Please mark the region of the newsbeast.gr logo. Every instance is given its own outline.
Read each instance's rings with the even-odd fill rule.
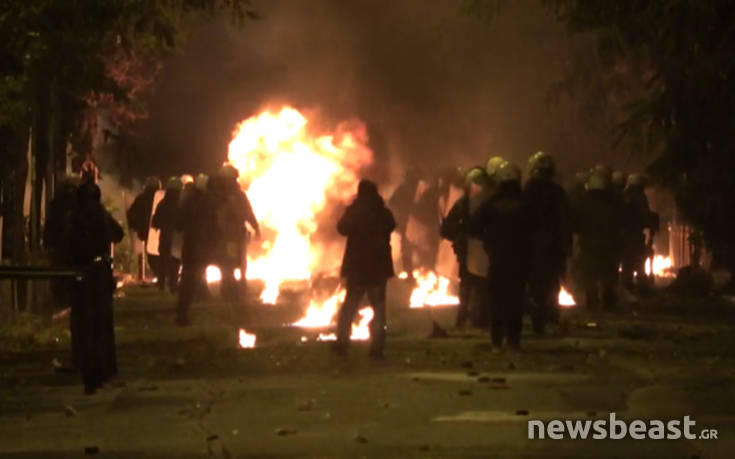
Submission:
[[[617,440],[628,438],[639,440],[645,439],[664,440],[689,439],[716,440],[718,432],[716,429],[702,429],[695,433],[696,422],[688,416],[684,416],[683,420],[676,419],[667,421],[655,420],[635,420],[628,422],[616,418],[615,412],[609,414],[609,419],[585,420],[553,420],[546,422],[539,420],[528,420],[528,440],[541,439],[561,440],[566,438],[583,440],[587,439],[600,440],[608,439]]]

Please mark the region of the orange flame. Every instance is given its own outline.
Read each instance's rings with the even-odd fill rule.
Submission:
[[[249,333],[245,330],[241,328],[239,331],[239,344],[240,348],[254,348],[256,343],[256,335]]]
[[[308,129],[306,117],[296,109],[284,107],[279,110],[267,110],[240,123],[229,146],[228,160],[240,172],[240,184],[246,189],[264,236],[260,246],[250,251],[247,278],[264,280],[265,286],[260,298],[264,303],[273,304],[277,301],[282,283],[287,280],[309,280],[315,271],[336,272],[340,258],[340,248],[311,240],[317,230],[317,220],[328,202],[346,203],[354,194],[358,180],[357,172],[372,161],[372,153],[366,145],[367,139],[364,125],[357,123],[341,123],[333,134],[316,135]]]
[[[346,293],[346,289],[340,288],[334,295],[323,301],[311,300],[304,317],[292,324],[297,327],[314,328],[327,327],[334,324],[334,320],[341,304],[344,300]],[[370,338],[369,325],[375,313],[370,306],[358,310],[360,320],[358,324],[352,324],[351,340],[367,340]],[[335,333],[320,333],[317,339],[319,341],[334,341],[338,338]]]
[[[369,325],[374,316],[374,312],[371,307],[366,307],[359,310],[360,320],[358,324],[352,324],[350,340],[355,341],[365,341],[370,339],[370,334]],[[317,338],[317,341],[336,341],[337,337],[335,333],[320,333]]]
[[[325,327],[331,325],[341,303],[344,299],[346,292],[344,289],[340,289],[339,291],[327,299],[321,302],[311,299],[304,317],[293,323],[294,326],[310,328]]]
[[[655,277],[675,277],[674,273],[670,271],[673,266],[673,262],[671,258],[667,256],[665,257],[661,255],[656,255],[652,258],[647,258],[645,264],[645,272],[649,277],[652,272]]]
[[[576,306],[576,302],[572,295],[566,290],[564,286],[561,286],[558,295],[558,305],[565,308]]]
[[[459,297],[448,293],[450,282],[448,278],[437,275],[434,271],[423,272],[419,270],[413,270],[413,276],[418,284],[412,292],[410,299],[410,308],[416,308],[453,305],[459,304]],[[401,279],[407,278],[406,273],[400,273],[398,277]]]

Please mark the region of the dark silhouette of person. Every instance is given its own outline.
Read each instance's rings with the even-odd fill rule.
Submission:
[[[172,177],[167,184],[165,195],[157,207],[152,222],[152,226],[160,230],[159,247],[160,267],[160,276],[158,280],[161,289],[168,287],[171,292],[175,293],[178,287],[178,282],[180,262],[172,253],[172,247],[175,234],[177,230],[178,217],[181,202],[180,198],[183,185],[181,181],[178,177]]]
[[[215,203],[215,210],[214,221],[219,239],[215,247],[216,259],[222,273],[222,292],[224,299],[236,305],[241,304],[247,285],[246,279],[247,265],[247,250],[248,234],[246,223],[250,225],[257,237],[260,237],[260,228],[247,195],[242,190],[237,181],[239,173],[232,165],[226,164],[220,170],[217,175],[210,180],[209,189]],[[241,272],[241,279],[239,284],[234,276],[234,271],[238,267]]]
[[[488,325],[489,315],[486,298],[487,293],[487,255],[479,239],[474,239],[477,243],[471,242],[470,226],[471,218],[491,196],[490,180],[483,168],[473,167],[465,175],[464,194],[452,207],[447,215],[442,221],[440,228],[440,235],[451,242],[459,267],[460,286],[459,295],[460,304],[457,309],[456,326],[463,327],[469,318],[473,326],[483,327]],[[485,272],[476,272],[475,265],[481,265]],[[473,262],[480,259],[480,263]]]
[[[195,185],[186,194],[179,217],[178,229],[183,232],[182,259],[182,272],[178,298],[176,323],[181,326],[189,325],[189,308],[199,290],[206,289],[205,276],[205,271],[208,264],[213,261],[213,249],[215,242],[221,238],[213,224],[215,212],[215,205],[207,187],[208,178],[203,174],[196,178]]]
[[[161,189],[161,181],[156,177],[149,177],[146,181],[144,189],[134,200],[127,212],[127,221],[130,228],[143,243],[144,249],[147,248],[147,244],[151,221],[154,200],[156,192]],[[155,276],[160,279],[162,277],[159,256],[155,255],[147,254],[147,260]]]
[[[346,296],[338,314],[338,325],[337,340],[333,349],[345,355],[349,344],[351,325],[363,297],[366,293],[375,314],[370,324],[371,341],[370,352],[371,357],[382,357],[385,338],[386,312],[386,290],[387,280],[394,276],[390,242],[390,235],[397,225],[391,212],[386,206],[374,182],[367,180],[359,181],[357,197],[347,208],[337,224],[337,231],[347,239],[341,270],[341,276],[346,282]]]
[[[93,393],[104,383],[117,374],[114,328],[113,301],[114,282],[110,254],[111,243],[121,242],[124,234],[122,228],[102,205],[100,201],[101,195],[99,187],[88,180],[79,187],[77,197],[77,205],[70,217],[69,247],[71,264],[84,273],[83,281],[73,286],[72,322],[74,323],[72,340],[79,346],[79,365],[85,387],[85,393]]]
[[[519,349],[521,335],[524,299],[529,270],[530,220],[528,211],[523,203],[520,180],[520,172],[514,164],[506,163],[498,169],[495,178],[497,187],[492,197],[473,217],[473,232],[483,239],[486,250],[491,261],[488,277],[490,293],[490,309],[491,337],[494,349],[498,351],[505,340],[512,349]]]
[[[538,334],[544,334],[547,322],[558,320],[558,294],[562,278],[566,271],[566,262],[571,253],[572,240],[569,204],[565,190],[554,181],[555,164],[547,154],[539,152],[530,159],[530,177],[523,190],[523,198],[531,219],[531,261],[529,279],[529,292],[534,305],[531,314],[534,331]]]

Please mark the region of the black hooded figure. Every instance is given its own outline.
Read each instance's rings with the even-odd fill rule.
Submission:
[[[363,180],[359,182],[357,198],[347,208],[336,226],[340,234],[347,237],[347,241],[340,275],[346,282],[346,296],[338,315],[338,338],[334,348],[341,353],[346,353],[350,337],[351,325],[362,298],[366,293],[375,314],[370,324],[371,342],[370,355],[374,357],[382,356],[385,337],[386,311],[386,281],[394,275],[390,242],[390,236],[396,225],[394,218],[379,194],[375,183],[367,180]]]
[[[84,273],[83,281],[75,285],[72,291],[72,346],[78,349],[73,353],[77,355],[86,393],[94,393],[103,383],[116,375],[117,370],[114,333],[113,300],[114,282],[112,274],[112,261],[110,257],[110,247],[112,243],[120,242],[123,237],[123,229],[106,210],[100,202],[100,188],[92,182],[85,182],[79,187],[77,205],[70,218],[69,246],[71,255],[71,264]]]

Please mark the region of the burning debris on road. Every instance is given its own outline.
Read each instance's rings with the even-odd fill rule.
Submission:
[[[249,333],[245,330],[241,328],[238,333],[238,339],[240,348],[249,349],[255,347],[256,343],[256,335]]]

